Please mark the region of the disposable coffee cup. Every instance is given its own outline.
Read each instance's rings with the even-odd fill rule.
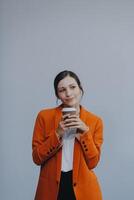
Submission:
[[[72,115],[76,114],[76,108],[72,107],[66,107],[62,109],[62,114],[65,115],[67,114]],[[77,132],[76,131],[73,133],[70,134],[72,135],[73,135]],[[65,120],[69,117],[68,116],[63,119]],[[68,129],[70,129],[69,127]],[[71,129],[73,129],[72,127]],[[67,133],[69,134],[71,133]],[[68,136],[69,136],[70,135],[68,135]]]
[[[62,111],[63,115],[68,114],[72,115],[75,114],[76,114],[76,108],[72,107],[66,107],[62,109]]]

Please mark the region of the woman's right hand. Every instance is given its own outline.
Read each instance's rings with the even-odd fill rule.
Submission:
[[[59,123],[58,128],[56,130],[57,135],[59,138],[63,137],[63,136],[65,132],[68,128],[67,128],[64,120],[67,118],[68,118],[69,114],[65,114],[67,115],[63,115],[60,122]]]

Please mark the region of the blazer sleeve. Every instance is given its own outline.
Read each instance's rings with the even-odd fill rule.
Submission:
[[[45,122],[43,117],[40,112],[37,117],[35,122],[33,134],[32,143],[32,154],[33,160],[35,164],[40,165],[44,164],[47,160],[52,158],[58,151],[62,145],[60,140],[56,135],[55,130],[51,130],[50,132],[46,134],[45,126]]]
[[[103,124],[101,119],[99,118],[98,118],[96,123],[95,128],[93,132],[92,133],[89,126],[89,131],[85,133],[83,133],[80,137],[80,142],[83,152],[85,159],[89,169],[92,169],[96,167],[100,159],[101,150],[101,146],[103,142]]]

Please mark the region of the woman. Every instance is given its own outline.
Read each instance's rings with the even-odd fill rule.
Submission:
[[[84,92],[80,81],[77,75],[70,71],[61,71],[56,77],[54,81],[54,86],[56,97],[61,100],[62,104],[56,108],[46,109],[40,111],[37,117],[34,128],[32,145],[33,151],[33,160],[36,164],[41,166],[39,179],[36,193],[35,200],[102,200],[101,190],[95,174],[94,174],[93,170],[97,165],[100,159],[101,147],[103,140],[102,130],[103,131],[102,121],[99,117],[88,111],[79,103]],[[72,107],[76,109],[76,113],[62,115],[62,109],[65,107]]]

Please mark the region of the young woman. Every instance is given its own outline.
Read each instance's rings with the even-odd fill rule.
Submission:
[[[97,165],[100,159],[101,150],[101,146],[103,141],[103,128],[102,121],[99,117],[92,113],[86,110],[80,103],[81,98],[84,92],[80,81],[78,77],[74,72],[65,70],[61,72],[55,77],[54,84],[55,93],[57,98],[61,100],[61,105],[54,108],[49,109],[45,109],[39,112],[37,116],[34,128],[32,144],[33,154],[33,160],[36,164],[41,166],[38,184],[35,197],[35,200],[102,200],[102,196],[99,184],[96,176],[93,171],[93,170]],[[65,107],[72,107],[76,109],[76,113],[62,115],[62,109]]]

